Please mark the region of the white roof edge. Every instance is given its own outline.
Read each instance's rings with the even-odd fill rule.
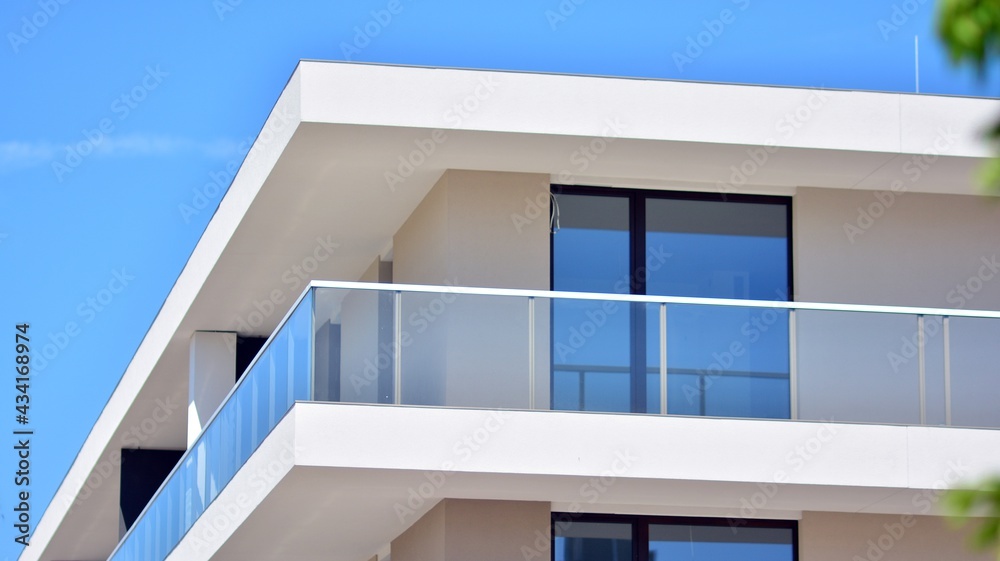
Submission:
[[[303,62],[303,122],[594,137],[616,134],[622,138],[657,141],[697,142],[744,145],[915,154],[934,149],[938,136],[949,135],[948,156],[983,158],[993,154],[982,133],[1000,108],[1000,100],[933,95],[730,84],[501,71],[376,65],[334,62]],[[364,95],[358,95],[358,87],[343,84],[364,84]]]
[[[31,537],[32,543],[48,544],[57,531],[77,496],[83,491],[84,483],[103,458],[105,451],[112,442],[134,399],[139,393],[232,236],[270,171],[300,123],[301,93],[299,68],[297,66],[279,97],[240,168],[160,309],[88,436],[39,521]],[[26,547],[18,559],[29,561],[40,559],[45,553],[44,549]]]

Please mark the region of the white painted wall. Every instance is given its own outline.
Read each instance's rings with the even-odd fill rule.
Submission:
[[[236,353],[236,332],[198,331],[191,336],[190,352],[187,442],[188,447],[194,444],[211,417],[221,404],[235,383]]]

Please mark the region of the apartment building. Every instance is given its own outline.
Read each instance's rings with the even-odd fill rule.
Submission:
[[[991,153],[979,134],[999,108],[993,99],[305,61],[295,70],[245,161],[22,555],[23,560],[525,560],[716,560],[793,561],[982,559],[942,517],[941,490],[1000,470],[1000,207],[978,195],[971,175]]]

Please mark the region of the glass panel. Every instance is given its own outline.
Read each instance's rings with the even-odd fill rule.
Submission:
[[[647,294],[661,295],[768,300],[788,300],[787,207],[776,204],[668,199],[646,199]]]
[[[376,291],[332,289],[316,289],[315,322],[315,348],[314,399],[320,401],[338,401],[358,403],[392,403],[394,399],[392,393],[394,364],[392,291]]]
[[[288,351],[289,347],[289,328],[281,332],[273,341],[271,347],[271,373],[269,381],[270,405],[270,426],[274,426],[287,409],[290,403],[288,399],[288,385],[285,381],[292,378],[296,375],[290,367]]]
[[[628,293],[630,247],[629,224],[629,199],[624,197],[578,195],[555,195],[560,211],[560,228],[553,236],[553,290],[607,293]]]
[[[627,303],[560,299],[552,303],[552,409],[631,412],[632,316]],[[630,223],[628,198],[584,195],[556,195],[560,210],[560,229],[553,236],[553,289],[560,291],[630,293]]]
[[[606,523],[578,522],[558,523],[554,525],[555,538],[553,545],[554,561],[632,561],[632,525],[625,523]]]
[[[984,318],[956,318],[950,318],[950,330],[952,397],[952,425],[995,428],[1000,427],[1000,396],[998,391],[1000,376],[1000,320]]]
[[[642,305],[632,306],[627,302],[559,299],[553,303],[552,349],[553,373],[553,393],[552,408],[561,410],[631,412],[631,342],[632,308],[641,309]]]
[[[253,397],[252,386],[248,377],[244,377],[242,385],[231,399],[237,411],[237,416],[235,429],[238,447],[238,458],[237,465],[243,465],[249,457],[253,449],[252,436],[254,429],[252,421]]]
[[[925,332],[925,363],[926,425],[944,425],[946,421],[945,400],[943,316],[925,316],[924,328]]]
[[[734,307],[668,304],[667,319],[668,401],[670,414],[747,417],[752,418],[789,418],[790,410],[788,311],[776,308]]]
[[[267,383],[270,371],[270,362],[271,351],[268,347],[251,371],[252,375],[248,380],[250,384],[253,398],[251,413],[251,424],[253,428],[251,439],[251,451],[256,449],[265,436],[268,430],[268,407],[269,401]]]
[[[646,277],[648,294],[660,295],[785,301],[788,297],[787,207],[775,204],[647,198],[646,203]],[[790,414],[787,314],[785,310],[671,305],[668,311],[668,412],[673,414],[772,418],[788,418]]]
[[[150,511],[150,519],[149,523],[152,531],[152,552],[149,558],[160,558],[164,557],[166,553],[165,548],[165,542],[163,538],[163,504],[157,504],[152,507]]]
[[[221,411],[214,424],[218,423],[219,443],[219,459],[218,480],[216,486],[216,495],[220,492],[225,483],[234,475],[237,469],[237,462],[238,456],[236,452],[237,434],[238,434],[235,423],[235,408],[232,403],[228,405]]]
[[[403,293],[401,303],[402,321],[401,346],[402,403],[413,405],[432,405],[453,407],[527,408],[529,404],[528,325],[527,298],[439,293]]]
[[[313,324],[316,305],[316,289],[312,289],[306,296],[288,321],[289,353],[289,368],[290,375],[288,384],[290,388],[288,407],[296,400],[303,401],[310,400],[313,395],[313,379],[314,329]]]
[[[727,561],[731,560],[750,561],[792,561],[794,557],[792,542],[792,530],[785,528],[756,528],[720,526],[672,525],[649,525],[649,561]]]
[[[552,390],[554,382],[552,368],[553,363],[552,354],[552,300],[547,298],[534,298],[534,322],[535,384],[534,390],[535,394],[534,409],[549,409],[554,407]]]
[[[799,418],[807,420],[829,420],[855,422],[916,424],[920,421],[918,341],[917,318],[910,315],[799,310],[796,317],[799,402]]]
[[[653,414],[661,414],[660,385],[660,344],[661,340],[660,325],[660,304],[642,304],[645,321],[645,331],[646,337],[645,352],[646,356],[645,363],[645,412]]]

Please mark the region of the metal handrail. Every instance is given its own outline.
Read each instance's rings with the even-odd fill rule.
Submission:
[[[589,293],[579,292],[454,286],[450,285],[426,285],[340,281],[312,281],[307,288],[321,288],[429,293],[446,293],[469,295],[524,297],[559,299],[610,301],[739,307],[751,307],[796,310],[852,312],[912,315],[932,315],[948,317],[967,317],[1000,319],[1000,311],[875,305],[766,300],[622,294],[618,293]]]

